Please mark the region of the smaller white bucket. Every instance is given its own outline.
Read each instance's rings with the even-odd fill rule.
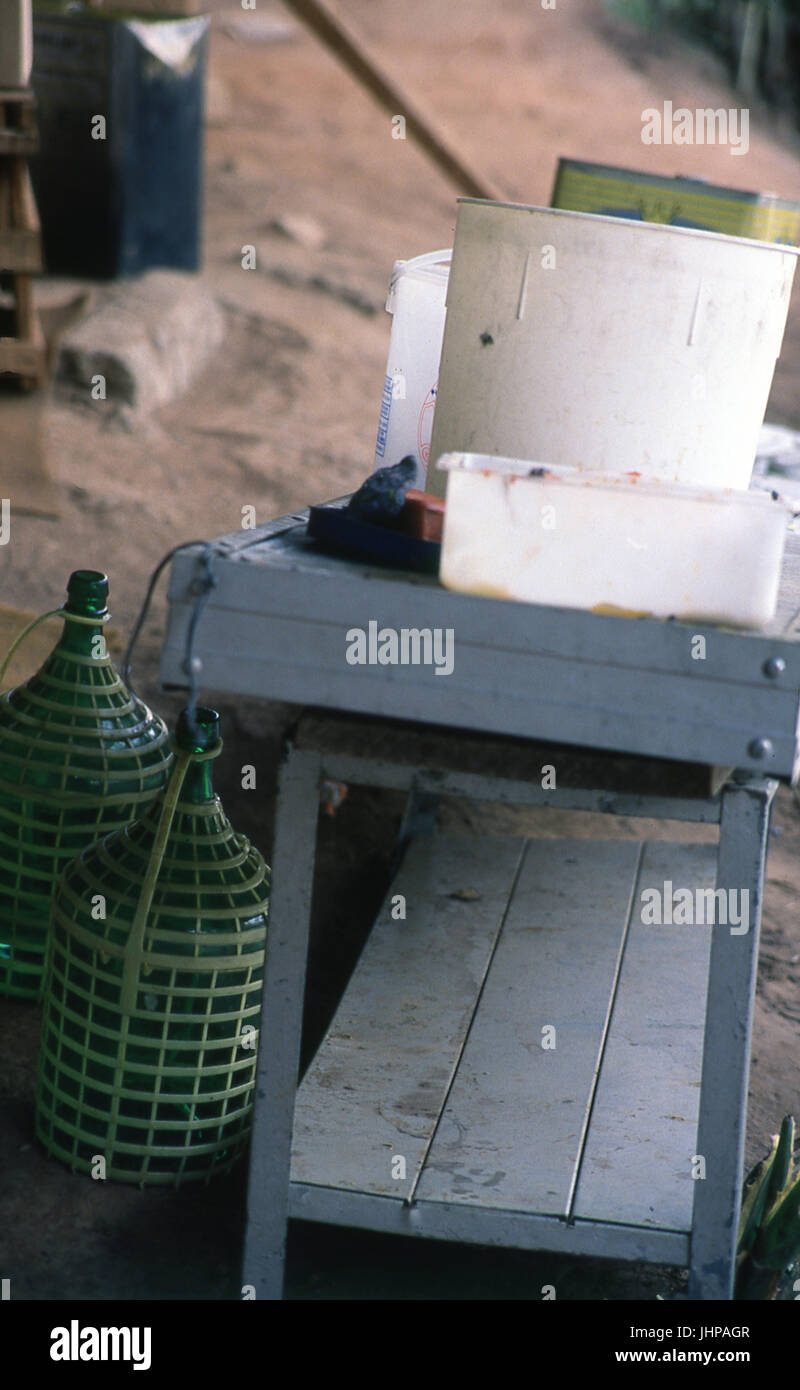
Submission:
[[[416,458],[418,467],[416,485],[424,488],[429,456],[445,317],[445,307],[451,251],[446,249],[395,263],[389,286],[386,308],[393,318],[374,464],[375,469],[396,464],[410,453]]]

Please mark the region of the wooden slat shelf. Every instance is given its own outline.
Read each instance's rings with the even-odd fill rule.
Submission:
[[[715,887],[715,846],[586,841],[533,841],[433,835],[413,840],[330,1028],[297,1093],[289,1212],[309,1218],[438,1236],[448,1221],[460,1240],[596,1252],[599,1227],[627,1227],[602,1248],[637,1257],[686,1262],[694,1192],[690,1166],[696,1147],[711,926],[644,926],[640,919],[641,892],[668,879],[683,887]],[[406,920],[392,918],[392,897],[400,893],[407,903]],[[542,1028],[555,1027],[555,1049],[542,1048]],[[392,1177],[392,1159],[405,1158],[405,1179]]]

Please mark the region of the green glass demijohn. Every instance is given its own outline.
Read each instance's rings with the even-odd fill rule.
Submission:
[[[24,684],[0,695],[0,992],[33,999],[41,994],[51,901],[63,868],[90,842],[133,819],[164,785],[171,760],[166,726],[124,684],[106,650],[103,627],[108,620],[106,574],[80,569],[69,577],[66,603],[53,613],[64,618],[63,635],[37,673]],[[46,614],[22,632],[5,660],[35,625],[54,614]]]
[[[76,1170],[92,1171],[101,1156],[106,1177],[140,1184],[176,1185],[227,1171],[242,1153],[250,1128],[269,898],[269,868],[247,838],[234,832],[212,787],[211,761],[221,751],[218,714],[199,707],[180,716],[173,745],[175,760],[168,785],[141,818],[85,850],[65,872],[54,902],[36,1098],[36,1134],[48,1151]]]

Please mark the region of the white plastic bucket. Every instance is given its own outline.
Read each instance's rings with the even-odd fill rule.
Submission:
[[[634,471],[646,476],[701,486],[747,488],[751,475],[759,432],[784,331],[797,255],[795,248],[702,231],[575,212],[461,199],[458,208],[431,454],[433,461],[446,452],[467,452],[531,459],[617,474]],[[444,495],[445,474],[430,467],[427,489]]]
[[[375,457],[375,469],[395,464],[411,453],[418,461],[417,485],[424,487],[429,454],[445,316],[445,302],[451,251],[446,249],[395,263],[389,286],[386,308],[393,318]]]

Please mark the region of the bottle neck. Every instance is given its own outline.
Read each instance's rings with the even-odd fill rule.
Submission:
[[[187,769],[181,791],[181,799],[196,804],[206,803],[215,799],[215,793],[213,783],[213,763],[211,759],[191,762]]]
[[[212,764],[221,747],[219,732],[219,716],[216,710],[203,706],[188,706],[180,714],[177,720],[174,745],[176,750],[190,755],[191,760],[186,771],[180,794],[182,800],[199,804],[216,800],[213,784]]]
[[[106,654],[106,646],[104,641],[98,642],[98,638],[103,639],[103,625],[102,621],[92,622],[75,622],[66,617],[62,634],[57,648],[74,654],[102,659]]]

